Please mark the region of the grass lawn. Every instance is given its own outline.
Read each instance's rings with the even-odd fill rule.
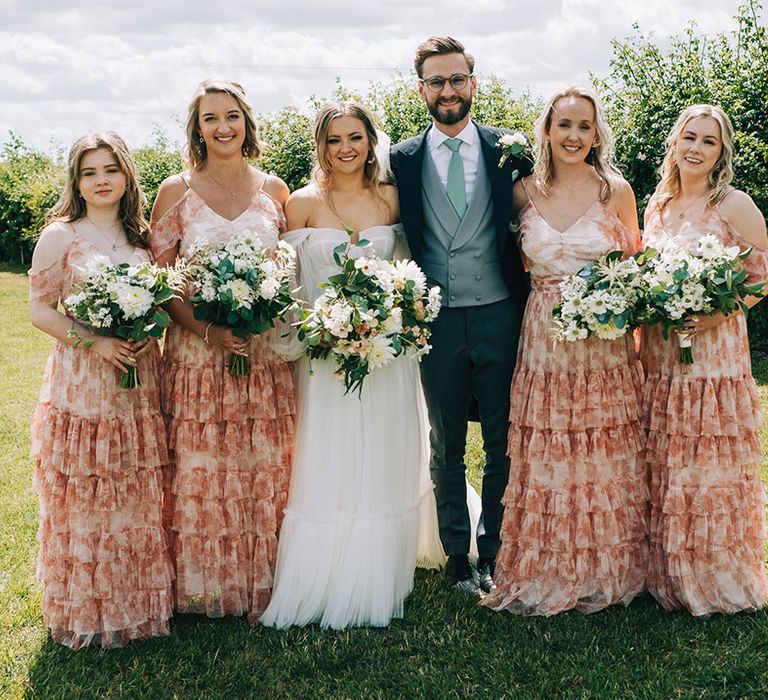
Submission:
[[[649,598],[634,601],[627,609],[610,609],[591,616],[568,612],[549,619],[526,619],[482,609],[444,589],[440,573],[417,571],[415,590],[406,603],[405,618],[384,629],[361,629],[339,632],[322,631],[315,627],[280,632],[247,625],[243,619],[210,620],[185,615],[173,620],[171,636],[108,652],[90,647],[76,654],[48,640],[40,610],[41,589],[35,578],[37,507],[31,488],[32,465],[28,455],[28,427],[51,341],[29,325],[27,313],[25,274],[0,266],[0,628],[0,698],[317,698],[399,697],[452,698],[536,697],[665,698],[768,698],[768,612],[696,620],[685,614],[667,614]],[[768,357],[754,360],[762,404],[768,414]],[[468,451],[475,483],[480,456],[476,430]],[[768,448],[768,435],[763,431],[763,445]],[[763,463],[763,475],[768,478],[768,463]]]

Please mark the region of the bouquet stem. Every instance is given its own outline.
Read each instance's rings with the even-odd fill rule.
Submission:
[[[677,332],[678,343],[679,347],[679,361],[684,364],[693,364],[692,342],[692,338],[686,333]]]
[[[121,376],[119,384],[122,389],[133,389],[141,386],[140,375],[139,377],[138,367],[132,366],[124,373]]]
[[[233,354],[230,359],[229,366],[229,371],[232,376],[247,376],[249,372],[249,362],[247,357],[241,355]]]

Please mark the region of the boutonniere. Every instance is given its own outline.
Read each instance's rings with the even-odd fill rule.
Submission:
[[[521,133],[514,133],[512,134],[503,134],[498,140],[496,145],[501,148],[502,154],[499,160],[498,167],[500,170],[510,157],[517,157],[525,154],[528,149],[528,142],[525,136]]]

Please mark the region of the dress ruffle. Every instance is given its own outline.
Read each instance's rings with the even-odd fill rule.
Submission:
[[[552,615],[572,608],[588,614],[617,603],[628,604],[644,587],[648,557],[647,524],[648,487],[643,456],[644,436],[640,408],[643,375],[631,334],[609,342],[594,337],[571,344],[552,341],[552,309],[561,298],[557,283],[603,253],[620,247],[631,255],[639,243],[612,212],[598,200],[564,233],[551,228],[530,203],[521,212],[522,246],[532,274],[532,291],[525,311],[519,353],[510,395],[510,422],[507,451],[511,462],[509,483],[504,496],[505,509],[493,588],[482,604],[522,615]]]
[[[61,474],[71,477],[86,476],[93,474],[122,476],[128,471],[159,467],[168,463],[168,456],[163,419],[159,411],[96,417],[83,416],[42,403],[34,413],[31,430],[31,454],[48,468],[55,469]]]
[[[639,410],[637,396],[643,382],[642,368],[638,362],[626,363],[612,368],[581,369],[577,367],[568,372],[555,372],[521,368],[516,375],[511,392],[510,411],[510,424],[557,431],[620,427],[639,419]]]
[[[497,610],[507,610],[524,615],[551,615],[571,608],[588,614],[618,603],[627,604],[643,589],[647,568],[648,547],[646,538],[648,490],[643,477],[644,467],[638,459],[637,475],[598,483],[571,484],[562,488],[550,488],[531,482],[531,474],[540,472],[539,465],[532,464],[519,479],[509,485],[504,495],[505,515],[502,531],[502,547],[497,558],[496,586],[486,598],[483,604]]]
[[[253,623],[269,604],[277,551],[277,537],[288,496],[295,419],[293,377],[289,364],[271,355],[262,337],[251,342],[250,373],[245,377],[232,376],[227,369],[228,354],[205,345],[198,337],[177,326],[169,335],[168,353],[164,359],[161,395],[168,428],[168,444],[174,467],[169,483],[173,506],[166,515],[176,563],[176,608],[182,612],[202,613],[212,617],[246,614]]]
[[[768,603],[768,581],[765,570],[765,491],[758,468],[763,458],[757,431],[764,426],[756,385],[751,375],[748,339],[743,315],[739,314],[695,336],[693,347],[694,365],[683,365],[677,361],[677,343],[663,341],[659,327],[644,327],[640,353],[648,375],[643,398],[643,414],[648,433],[646,452],[651,478],[651,505],[649,590],[667,610],[687,609],[693,616],[756,610]],[[716,208],[706,209],[702,219],[674,236],[674,242],[689,248],[705,233],[713,233],[727,245],[746,246]],[[766,251],[755,251],[744,263],[755,281],[766,279]],[[648,245],[657,247],[670,237],[654,212],[646,232]]]
[[[119,387],[119,372],[95,353],[56,342],[49,358],[31,428],[31,450],[36,462],[33,481],[40,503],[38,574],[43,583],[43,616],[54,640],[75,649],[94,643],[106,648],[120,646],[131,640],[168,634],[172,609],[173,571],[162,520],[164,501],[163,474],[168,462],[165,425],[160,410],[157,370],[160,351],[155,346],[137,362],[142,387],[125,391]],[[73,240],[65,255],[51,268],[30,276],[30,295],[34,302],[53,306],[72,291],[78,273],[97,251],[71,225],[58,223]]]

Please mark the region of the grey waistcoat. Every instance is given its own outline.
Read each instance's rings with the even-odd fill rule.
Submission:
[[[509,297],[510,293],[502,277],[500,255],[498,251],[493,216],[493,206],[490,182],[481,158],[473,195],[463,219],[459,217],[449,200],[429,153],[424,154],[422,169],[422,191],[424,218],[424,226],[421,256],[421,266],[426,275],[443,288],[443,306],[462,307],[489,304]]]

